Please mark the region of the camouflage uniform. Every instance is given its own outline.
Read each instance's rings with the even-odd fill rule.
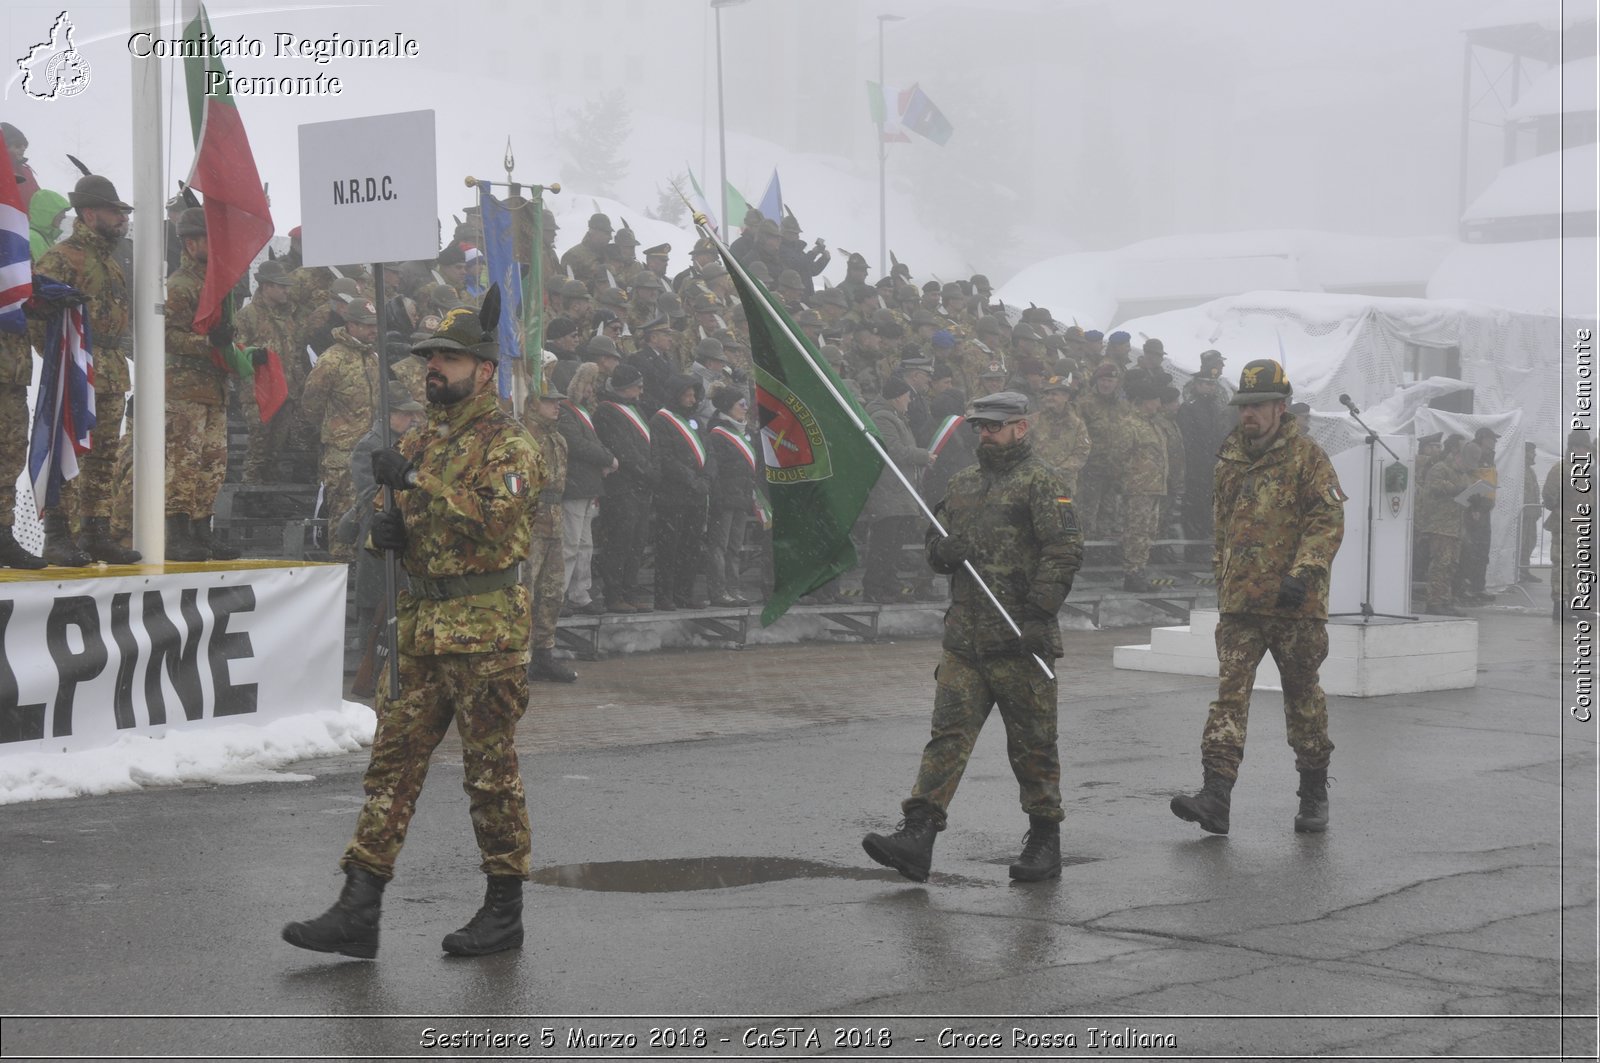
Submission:
[[[166,516],[186,515],[197,521],[209,520],[225,476],[227,463],[226,410],[226,372],[208,338],[192,329],[205,274],[205,265],[186,255],[180,268],[168,279],[165,309],[166,365]]]
[[[566,577],[563,552],[562,497],[566,480],[568,445],[555,420],[541,417],[538,400],[530,400],[524,412],[526,426],[538,449],[547,468],[547,478],[537,497],[533,518],[531,546],[525,579],[532,601],[532,649],[554,648],[557,623],[565,595]]]
[[[16,482],[26,465],[30,432],[30,412],[27,392],[33,376],[32,353],[27,335],[0,331],[0,526],[13,527],[16,498]]]
[[[35,267],[36,272],[76,287],[87,296],[95,372],[96,423],[91,450],[79,457],[80,475],[64,485],[62,503],[80,518],[109,517],[116,477],[116,460],[130,378],[127,357],[123,349],[130,316],[128,281],[116,258],[121,242],[100,236],[84,221],[78,222],[69,237],[46,252]],[[30,321],[33,346],[43,351],[46,320],[35,318]]]
[[[336,278],[330,269],[322,266],[312,267],[301,266],[291,274],[289,310],[295,322],[294,338],[297,349],[303,351],[310,342],[312,334],[326,322],[330,298],[330,287]]]
[[[380,385],[380,370],[375,349],[357,342],[343,327],[335,330],[336,343],[325,352],[309,374],[303,394],[303,408],[306,418],[320,426],[321,453],[319,471],[324,493],[324,514],[334,522],[354,503],[355,495],[348,466],[351,450],[367,430],[378,410],[377,389]],[[331,543],[331,551],[336,558],[349,559],[354,551],[346,544]]]
[[[1318,669],[1327,652],[1326,616],[1330,566],[1343,537],[1343,493],[1328,456],[1286,416],[1273,442],[1258,456],[1250,455],[1237,428],[1223,443],[1216,472],[1213,565],[1217,575],[1220,618],[1215,637],[1219,663],[1219,692],[1210,706],[1201,741],[1203,766],[1229,780],[1235,779],[1243,757],[1249,704],[1256,669],[1263,654],[1271,651],[1283,682],[1288,744],[1294,749],[1299,772],[1325,769],[1334,746],[1328,736],[1325,698],[1318,681]],[[1281,607],[1275,604],[1283,577],[1293,574],[1307,585],[1306,600],[1298,607]]]
[[[1168,470],[1166,443],[1157,421],[1159,414],[1152,416],[1131,409],[1122,422],[1122,442],[1119,449],[1123,457],[1121,485],[1124,500],[1121,545],[1124,573],[1141,573],[1149,560],[1152,539],[1158,535],[1161,506],[1166,497]]]
[[[363,784],[366,799],[341,865],[391,879],[432,753],[454,719],[462,743],[466,790],[485,875],[529,877],[530,835],[524,793],[514,744],[515,728],[528,703],[530,599],[516,569],[529,553],[535,503],[548,478],[547,466],[527,432],[499,407],[493,389],[449,407],[430,406],[427,427],[407,434],[396,446],[417,470],[417,487],[395,493],[408,533],[401,561],[412,583],[399,597],[397,610],[401,694],[392,698],[382,683],[377,703],[378,726]],[[474,593],[470,580],[492,585]]]
[[[244,469],[246,483],[268,483],[277,480],[274,466],[288,452],[307,447],[312,437],[302,422],[300,404],[310,367],[302,349],[295,344],[296,324],[290,307],[271,309],[258,296],[234,317],[236,340],[243,347],[259,347],[276,351],[283,367],[287,393],[284,403],[268,423],[261,422],[253,385],[240,387],[240,406],[250,428],[250,438]]]
[[[1090,454],[1079,476],[1076,504],[1085,535],[1089,539],[1113,538],[1117,529],[1116,510],[1120,493],[1116,464],[1123,450],[1124,422],[1132,412],[1125,400],[1115,393],[1107,399],[1091,391],[1081,404],[1079,411],[1087,426],[1091,441]]]
[[[1075,497],[1079,474],[1087,461],[1091,445],[1085,422],[1070,404],[1058,413],[1043,407],[1034,416],[1033,428],[1030,434],[1036,455],[1062,477],[1068,497]]]
[[[1417,531],[1426,538],[1429,559],[1426,603],[1427,607],[1445,607],[1453,601],[1455,580],[1464,528],[1466,509],[1454,501],[1455,496],[1468,487],[1476,477],[1474,470],[1460,469],[1453,458],[1432,463],[1422,482],[1418,500]]]
[[[984,594],[961,568],[942,564],[933,550],[940,537],[930,526],[926,536],[929,565],[937,572],[951,576],[952,606],[947,610],[930,736],[911,795],[901,806],[909,819],[914,809],[932,816],[940,830],[980,729],[996,703],[1006,728],[1008,754],[1020,788],[1022,809],[1030,815],[1059,822],[1062,818],[1057,727],[1057,683],[1045,676]],[[1051,658],[1062,656],[1057,613],[1081,562],[1081,536],[1061,477],[1036,457],[1027,439],[1006,447],[979,447],[979,464],[955,474],[934,513],[949,532],[971,544],[970,561],[1020,627],[1030,621],[1047,624]]]
[[[591,246],[586,237],[571,247],[561,258],[560,267],[562,272],[587,285],[591,292],[596,292],[607,286],[603,256],[605,243]]]

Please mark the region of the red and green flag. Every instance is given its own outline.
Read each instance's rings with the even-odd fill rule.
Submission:
[[[185,62],[188,100],[196,154],[188,185],[202,194],[207,226],[208,264],[194,324],[195,331],[206,332],[226,315],[225,300],[275,232],[267,200],[240,116],[228,88],[227,69],[218,57],[209,55],[201,44],[212,32],[203,3],[187,0],[184,39],[194,44]]]
[[[857,557],[849,534],[883,468],[883,460],[867,435],[877,436],[876,427],[801,330],[758,281],[751,278],[719,239],[716,243],[744,308],[749,329],[756,387],[758,435],[771,518],[775,588],[760,617],[764,626],[775,622],[799,598],[854,567]],[[703,224],[702,233],[715,237]]]

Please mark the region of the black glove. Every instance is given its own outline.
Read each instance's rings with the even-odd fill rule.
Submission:
[[[934,542],[932,552],[936,560],[949,567],[958,567],[970,556],[971,548],[966,538],[958,534],[947,534]]]
[[[224,322],[219,322],[211,328],[207,334],[208,341],[214,348],[223,349],[232,345],[235,334],[233,326]]]
[[[397,508],[378,511],[374,516],[370,528],[371,544],[378,549],[402,552],[406,548],[407,534],[402,515]]]
[[[1051,644],[1051,636],[1054,618],[1049,621],[1032,619],[1024,620],[1021,625],[1023,650],[1028,654],[1035,655],[1048,661],[1054,658],[1054,650]]]
[[[27,309],[37,315],[46,316],[57,314],[76,306],[87,305],[87,296],[74,289],[71,293],[58,298],[46,298],[36,277],[32,295],[27,304]]]
[[[1308,588],[1305,581],[1291,574],[1283,576],[1275,603],[1275,608],[1296,609],[1303,605],[1307,598]]]
[[[251,361],[254,368],[263,368],[268,366],[269,360],[267,349],[258,347],[250,348]]]
[[[371,456],[371,465],[375,481],[379,484],[398,490],[404,490],[416,486],[417,474],[413,464],[396,450],[392,448],[375,450]]]

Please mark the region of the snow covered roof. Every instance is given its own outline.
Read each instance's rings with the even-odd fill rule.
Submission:
[[[1570,113],[1592,112],[1596,110],[1594,87],[1597,83],[1597,56],[1590,55],[1553,67],[1540,76],[1505,114],[1510,121]]]
[[[1596,211],[1597,144],[1590,143],[1538,156],[1502,169],[1489,186],[1466,210],[1462,220],[1468,222],[1496,219]]]
[[[1597,239],[1566,238],[1517,242],[1457,245],[1431,278],[1427,291],[1430,298],[1472,300],[1521,312],[1592,319],[1597,316]]]
[[[1065,255],[1039,262],[1016,274],[998,294],[1009,304],[1071,305],[1086,311],[1097,327],[1113,321],[1118,305],[1179,300],[1197,302],[1253,290],[1311,291],[1386,288],[1411,285],[1420,290],[1451,248],[1451,241],[1435,238],[1394,238],[1359,236],[1304,230],[1267,230],[1166,237],[1143,241],[1115,251]]]

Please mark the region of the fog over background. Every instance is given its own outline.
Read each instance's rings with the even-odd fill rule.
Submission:
[[[945,147],[919,138],[889,147],[889,245],[921,273],[985,270],[999,283],[1031,262],[1069,251],[1106,249],[1157,236],[1262,229],[1314,229],[1361,235],[1453,238],[1462,207],[1463,35],[1468,26],[1563,17],[1561,0],[993,0],[982,4],[877,0],[753,0],[721,9],[728,178],[754,201],[775,167],[807,234],[877,259],[877,156],[864,83],[877,79],[880,14],[903,18],[882,25],[887,84],[919,84],[955,127]],[[470,203],[462,176],[498,177],[508,135],[522,180],[564,182],[563,207],[606,193],[642,215],[688,166],[712,195],[718,162],[713,8],[702,0],[482,0],[281,6],[218,0],[208,5],[217,34],[263,37],[268,56],[225,60],[236,76],[339,75],[345,86],[340,97],[237,97],[281,235],[298,222],[296,125],[358,115],[427,108],[437,111],[441,216]],[[47,34],[61,4],[8,3],[2,19],[10,77],[0,112],[30,137],[29,157],[44,187],[68,190],[77,176],[64,154],[76,154],[131,194],[127,3],[72,3],[77,45],[92,65],[92,85],[72,100],[35,101],[19,91],[13,61]],[[412,34],[421,44],[418,59],[272,59],[274,32],[303,36]],[[626,172],[601,181],[575,163],[573,145],[592,135],[579,113],[620,89],[629,133],[619,154]],[[179,93],[164,119],[170,185],[187,173],[192,154],[179,62],[170,61],[165,84]],[[1468,201],[1495,175],[1501,147],[1493,134],[1474,138],[1465,180]],[[562,246],[580,234],[564,224]]]

